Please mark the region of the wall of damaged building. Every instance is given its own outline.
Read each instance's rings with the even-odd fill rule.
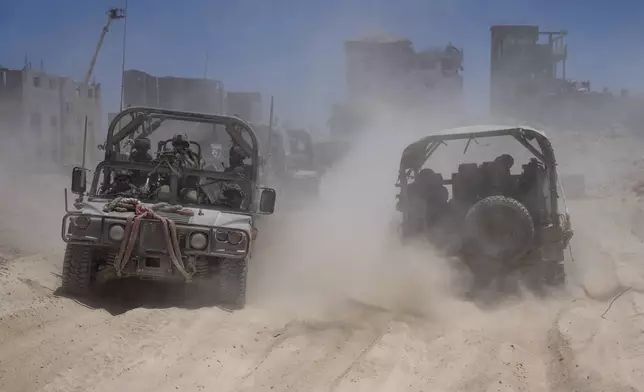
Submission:
[[[26,155],[33,154],[43,161],[67,165],[80,164],[82,160],[82,151],[84,120],[86,114],[88,118],[88,159],[92,159],[96,143],[96,132],[101,122],[101,108],[100,85],[95,84],[84,86],[68,78],[52,75],[40,70],[25,67],[21,70],[0,69],[0,116],[4,135],[8,136],[8,141],[14,151],[20,151]]]
[[[236,115],[245,120],[252,123],[257,123],[261,122],[263,113],[262,108],[262,99],[260,93],[252,92],[227,92],[226,97],[226,104],[227,106],[226,113],[230,115]]]
[[[14,141],[19,139],[22,131],[24,119],[23,106],[23,72],[20,70],[13,70],[5,68],[0,68],[0,127],[5,143]]]
[[[373,37],[359,40],[353,40],[345,42],[347,95],[349,101],[355,103],[366,103],[373,102],[407,110],[417,109],[427,113],[440,113],[448,110],[451,114],[462,111],[462,91],[463,81],[461,73],[463,58],[462,51],[450,45],[444,48],[416,52],[413,48],[411,41],[404,39]]]
[[[154,76],[138,70],[128,70],[123,73],[124,93],[124,106],[146,106],[177,110],[207,113],[225,113],[225,92],[223,82],[216,80],[200,78],[164,77]]]
[[[618,94],[613,94],[607,91],[592,91],[590,82],[570,80],[566,74],[566,66],[568,51],[563,39],[567,36],[567,31],[541,31],[537,25],[498,25],[490,27],[491,43],[490,108],[492,115],[498,118],[510,118],[531,122],[539,126],[559,127],[569,129],[602,128],[624,125],[633,129],[633,119],[642,106],[638,99],[630,96],[624,91]]]
[[[262,121],[262,102],[260,93],[252,92],[226,92],[222,81],[204,78],[160,77],[151,75],[139,70],[128,70],[123,73],[124,91],[124,106],[143,106],[202,113],[237,115],[241,118],[252,123],[258,123]],[[188,130],[189,125],[185,123],[165,123],[154,135],[153,144],[159,140],[171,138],[174,133],[187,132],[192,140],[199,142],[207,150],[203,151],[203,155],[212,154],[212,150],[224,149],[226,153],[230,146],[229,136],[221,126],[214,127],[203,126]],[[117,114],[111,113],[109,121]],[[152,146],[156,151],[156,143]]]

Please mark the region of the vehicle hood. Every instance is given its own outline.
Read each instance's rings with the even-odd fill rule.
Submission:
[[[250,232],[252,227],[252,216],[233,212],[194,208],[192,207],[184,207],[184,209],[193,211],[193,215],[187,215],[157,211],[157,214],[168,218],[179,224],[190,224],[238,229]],[[93,215],[106,216],[125,219],[134,215],[134,212],[103,212],[103,208],[108,203],[104,202],[87,202],[86,200],[80,212]],[[142,203],[148,207],[152,204]]]

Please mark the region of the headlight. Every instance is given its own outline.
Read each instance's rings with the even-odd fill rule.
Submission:
[[[190,235],[189,242],[190,246],[192,249],[201,250],[205,249],[208,243],[208,241],[207,236],[203,233],[199,232],[195,232]]]
[[[228,242],[232,245],[236,245],[240,243],[242,241],[243,237],[241,233],[234,231],[232,231],[228,233],[228,239],[227,237]]]
[[[228,238],[228,232],[224,230],[217,230],[215,234],[215,237],[218,242],[227,242]]]
[[[112,241],[122,241],[124,237],[125,229],[123,225],[119,224],[113,224],[109,229],[108,234],[108,238]]]
[[[82,215],[73,219],[73,223],[78,229],[85,230],[89,226],[91,222],[90,218],[84,215]]]

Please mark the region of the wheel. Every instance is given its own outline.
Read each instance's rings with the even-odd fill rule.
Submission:
[[[70,294],[79,295],[88,295],[93,293],[95,282],[95,270],[93,260],[93,247],[85,245],[73,244],[67,244],[63,262],[62,281],[62,289]]]
[[[503,196],[493,196],[482,199],[471,208],[465,216],[464,236],[467,252],[480,257],[508,261],[515,261],[526,255],[530,251],[534,241],[535,229],[532,218],[526,207],[516,200]]]
[[[236,309],[241,309],[245,307],[246,301],[247,260],[222,259],[218,276],[219,278],[219,295],[220,299],[224,304],[229,305]]]

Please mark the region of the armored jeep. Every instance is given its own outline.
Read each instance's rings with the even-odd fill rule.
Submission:
[[[203,289],[215,299],[238,308],[245,305],[247,271],[257,233],[256,219],[259,214],[273,214],[276,195],[274,189],[257,187],[258,149],[256,137],[250,125],[239,118],[132,106],[118,114],[109,125],[106,141],[102,147],[105,151],[104,159],[96,166],[87,191],[86,169],[77,166],[73,169],[71,191],[78,196],[70,210],[66,200],[66,213],[62,221],[62,238],[66,243],[62,277],[62,289],[77,295],[96,294],[98,288],[111,279],[126,278],[145,279],[183,283]],[[228,163],[223,162],[219,165],[207,164],[201,155],[201,146],[188,138],[191,131],[205,128],[224,127],[232,145]],[[156,153],[148,151],[156,145]]]
[[[312,139],[310,133],[303,129],[285,129],[274,125],[272,129],[265,125],[257,125],[258,137],[260,141],[260,154],[266,158],[268,172],[266,176],[267,180],[279,186],[281,199],[284,204],[293,207],[298,206],[302,202],[313,200],[318,197],[321,179],[320,173],[316,165]],[[271,147],[267,147],[270,141]]]
[[[548,285],[561,285],[565,280],[563,264],[565,250],[573,234],[569,215],[560,208],[561,195],[554,151],[549,140],[544,133],[535,129],[486,126],[475,126],[447,130],[427,136],[406,147],[402,153],[397,184],[400,189],[397,208],[402,214],[401,233],[404,238],[424,236],[448,254],[459,256],[474,272],[474,276],[487,276],[519,270],[538,272],[536,281]],[[458,152],[450,152],[443,161],[434,162],[433,169],[424,166],[440,147],[462,144],[465,148],[461,151],[465,157],[474,144],[480,155],[498,155],[496,159],[479,163],[460,158]],[[514,156],[507,154],[508,142],[520,149],[527,159],[520,172],[514,171]],[[455,159],[461,162],[449,178],[444,178],[438,168],[450,170]],[[492,140],[500,139],[506,144],[493,151],[489,149]]]

